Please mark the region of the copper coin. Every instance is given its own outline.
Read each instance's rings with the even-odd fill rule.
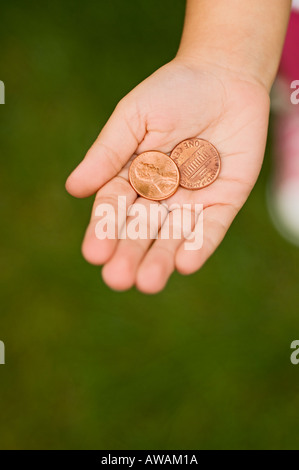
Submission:
[[[159,201],[168,198],[174,194],[179,186],[180,176],[177,166],[170,156],[158,151],[147,151],[137,156],[132,162],[129,169],[129,179],[132,186],[139,195],[145,198]]]
[[[170,156],[176,163],[179,168],[181,178],[180,185],[185,188],[194,190],[203,188],[213,183],[219,175],[221,163],[220,160],[220,156],[216,148],[209,142],[205,140],[196,138],[192,138],[183,141],[176,146],[172,151]]]

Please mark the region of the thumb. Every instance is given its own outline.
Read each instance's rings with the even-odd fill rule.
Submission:
[[[76,197],[86,197],[92,195],[103,185],[119,172],[136,150],[143,138],[145,133],[145,125],[141,123],[140,116],[135,106],[131,104],[129,99],[126,97],[120,101],[96,140],[82,161],[67,179],[66,188],[69,193]]]

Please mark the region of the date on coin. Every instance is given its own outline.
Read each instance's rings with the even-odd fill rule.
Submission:
[[[179,168],[180,174],[180,184],[183,188],[194,190],[203,188],[213,183],[217,178],[219,174],[221,165],[220,156],[216,148],[209,142],[205,140],[197,138],[193,138],[182,141],[172,151],[170,155]]]
[[[132,162],[129,169],[129,180],[132,186],[137,193],[144,198],[158,201],[166,199],[173,195],[176,191],[179,185],[180,179],[180,173],[176,164],[170,156],[158,151],[147,151],[137,156]]]

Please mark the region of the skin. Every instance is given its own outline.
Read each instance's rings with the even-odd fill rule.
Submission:
[[[233,0],[188,0],[185,24],[181,43],[177,56],[140,84],[121,100],[84,159],[68,178],[65,188],[75,197],[85,197],[97,193],[91,218],[82,246],[83,256],[92,264],[103,265],[102,276],[107,285],[116,290],[126,290],[135,285],[143,293],[157,293],[164,288],[170,275],[175,269],[183,274],[190,274],[200,269],[221,242],[234,218],[247,199],[256,181],[262,165],[267,135],[269,110],[269,92],[276,74],[290,10],[290,0],[253,0],[249,1]],[[176,203],[179,207],[187,203],[203,204],[204,231],[202,248],[196,251],[184,250],[184,239],[154,240],[100,240],[96,238],[95,227],[99,218],[94,215],[95,207],[100,203],[110,203],[116,207],[118,195],[126,196],[129,205],[137,202],[144,205],[148,212],[151,201],[139,197],[128,182],[128,166],[133,156],[147,150],[159,150],[168,154],[178,142],[191,137],[198,137],[211,141],[220,153],[222,166],[219,178],[210,186],[198,191],[191,191],[181,188],[168,200],[163,201],[170,205]],[[171,224],[174,216],[170,211],[166,216]],[[131,221],[129,216],[124,224]],[[160,227],[153,227],[157,232]]]

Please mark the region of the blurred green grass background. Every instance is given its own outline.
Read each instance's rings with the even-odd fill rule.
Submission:
[[[6,344],[6,366],[0,366],[0,448],[5,449],[200,449],[298,448],[299,368],[290,363],[290,342],[299,337],[298,298],[299,251],[280,238],[270,223],[265,202],[265,191],[271,168],[271,153],[268,146],[265,165],[258,183],[222,245],[201,271],[189,277],[174,275],[164,293],[150,297],[137,292],[113,293],[102,283],[99,268],[89,266],[80,256],[80,245],[93,200],[75,200],[65,193],[64,184],[67,175],[81,159],[120,98],[145,77],[175,55],[181,31],[184,11],[184,0],[84,1],[23,2],[14,0],[1,4],[0,57],[0,78],[6,84],[6,104],[0,107],[1,197],[1,296],[0,337]]]

